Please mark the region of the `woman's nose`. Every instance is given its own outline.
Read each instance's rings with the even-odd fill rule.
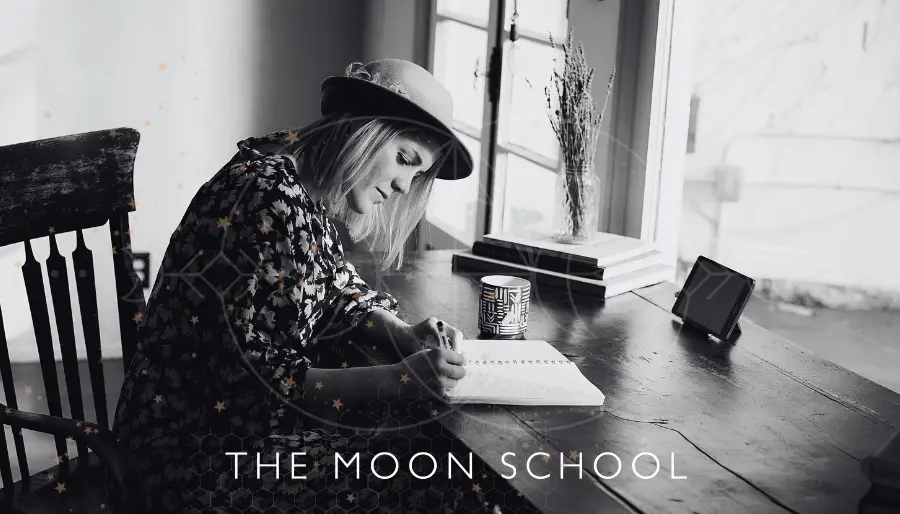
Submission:
[[[407,194],[409,191],[411,183],[411,179],[407,177],[397,177],[393,182],[393,188],[402,194]]]

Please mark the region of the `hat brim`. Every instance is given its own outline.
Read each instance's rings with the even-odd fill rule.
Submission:
[[[435,133],[445,151],[441,166],[437,173],[436,178],[444,180],[458,180],[470,176],[473,171],[473,159],[465,145],[446,124],[405,97],[389,89],[362,79],[335,76],[325,79],[321,86],[321,96],[320,109],[323,116],[341,113],[380,117],[419,124]]]

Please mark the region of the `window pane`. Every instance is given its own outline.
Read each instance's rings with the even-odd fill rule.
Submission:
[[[516,44],[519,48],[518,55],[505,66],[504,90],[509,95],[509,99],[500,115],[503,140],[544,156],[555,161],[559,153],[558,143],[549,122],[545,87],[549,84],[554,65],[553,58],[557,56],[557,66],[562,66],[562,50],[521,39]],[[507,42],[506,55],[510,55],[511,42]]]
[[[481,131],[483,111],[485,79],[481,76],[475,81],[476,60],[480,69],[484,70],[487,66],[486,52],[487,40],[487,32],[452,21],[446,20],[437,24],[435,43],[435,75],[449,90],[453,98],[454,108],[454,119]]]
[[[441,180],[435,182],[426,211],[426,219],[440,229],[469,246],[473,244],[476,234],[476,221],[479,192],[480,159],[481,145],[479,141],[462,134],[457,131],[453,131],[460,138],[472,155],[474,168],[473,174],[464,179],[451,181]],[[427,238],[427,233],[422,235]]]
[[[552,32],[554,39],[565,37],[567,25],[567,0],[517,0],[518,16],[517,24],[518,28],[545,37]],[[509,30],[511,18],[514,11],[514,0],[505,0],[505,26],[507,31]]]
[[[553,211],[555,191],[555,172],[532,163],[513,154],[506,154],[506,184],[503,209],[503,231],[517,231],[528,230],[551,231],[553,227]]]
[[[487,27],[489,16],[490,0],[438,0],[437,7],[437,12],[442,15],[452,17],[455,15],[477,23],[482,26]]]

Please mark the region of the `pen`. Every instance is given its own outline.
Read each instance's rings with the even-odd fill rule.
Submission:
[[[446,349],[450,349],[450,346],[446,339],[446,334],[444,331],[443,322],[438,320],[437,324],[439,335],[439,343],[441,347]]]

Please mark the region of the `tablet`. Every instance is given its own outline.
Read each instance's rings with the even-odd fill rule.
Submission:
[[[754,280],[701,255],[695,263],[671,311],[686,323],[722,340],[729,339],[755,286]]]

